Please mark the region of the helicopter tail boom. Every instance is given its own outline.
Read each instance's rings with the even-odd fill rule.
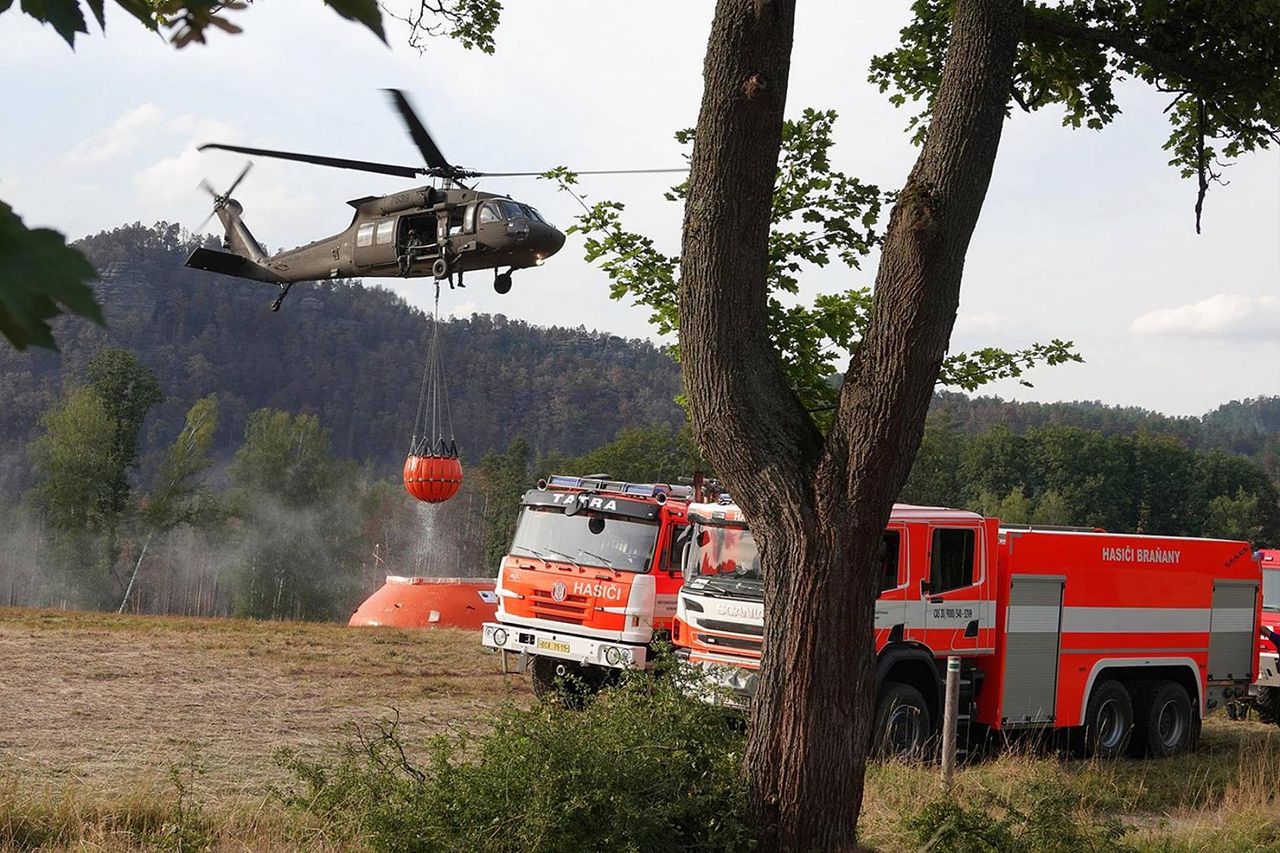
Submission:
[[[269,269],[241,255],[204,248],[196,248],[184,264],[188,267],[221,274],[275,284],[284,284],[285,280]]]

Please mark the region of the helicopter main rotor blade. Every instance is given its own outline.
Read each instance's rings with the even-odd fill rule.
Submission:
[[[326,166],[411,178],[429,173],[422,168],[321,156],[221,144],[206,144],[198,147],[201,151],[213,149],[224,150],[256,156],[263,156],[309,163]]]
[[[455,167],[448,162],[425,127],[412,108],[404,92],[397,89],[386,89],[395,107],[400,114],[415,145],[419,150],[428,166],[445,172],[452,171]]]
[[[252,161],[249,161],[223,195],[224,197],[229,198],[233,192],[252,169]]]
[[[605,170],[571,170],[576,175],[601,175],[636,174],[684,173],[689,171],[688,167],[681,168],[639,169]],[[469,171],[468,174],[480,177],[513,177],[542,176],[546,172],[503,172]]]

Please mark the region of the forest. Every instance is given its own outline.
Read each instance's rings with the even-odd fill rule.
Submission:
[[[261,290],[209,280],[180,266],[193,242],[174,225],[124,226],[80,244],[102,272],[95,287],[109,324],[103,329],[73,317],[57,321],[60,352],[0,350],[0,600],[7,604],[267,618],[344,619],[389,574],[492,576],[512,534],[520,494],[548,472],[605,473],[623,479],[671,481],[709,467],[697,451],[678,404],[679,368],[660,347],[585,329],[536,328],[498,316],[476,315],[444,324],[455,430],[462,440],[466,478],[460,495],[442,506],[419,505],[405,494],[397,475],[413,420],[418,376],[430,319],[389,292],[345,281],[307,287],[278,315],[263,311]],[[1260,545],[1280,543],[1280,397],[1228,403],[1197,419],[1091,402],[1039,404],[939,391],[902,501],[976,509],[1010,522],[1090,526],[1149,533],[1240,537]]]

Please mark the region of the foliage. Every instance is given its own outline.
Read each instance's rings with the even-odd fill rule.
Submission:
[[[180,48],[194,42],[205,43],[207,30],[211,27],[233,35],[242,29],[224,14],[228,11],[239,11],[248,7],[250,0],[115,0],[116,4],[148,29],[159,32],[164,31],[174,46]],[[20,11],[50,26],[73,48],[77,34],[88,34],[88,24],[84,9],[89,9],[101,30],[105,31],[105,0],[46,0],[36,3],[24,1],[20,3]],[[385,42],[381,14],[376,0],[324,0],[325,4],[346,19],[359,21]],[[0,14],[12,6],[12,0],[0,0]]]
[[[239,491],[252,495],[267,495],[277,499],[287,506],[305,506],[325,498],[337,484],[339,476],[338,464],[330,455],[329,436],[314,415],[292,415],[281,410],[261,409],[251,414],[246,427],[244,444],[236,454],[230,469],[231,479]]]
[[[881,239],[877,227],[883,206],[893,195],[832,168],[829,156],[836,112],[805,109],[800,119],[784,121],[769,240],[768,309],[770,334],[793,389],[810,412],[830,412],[839,393],[838,362],[855,352],[871,318],[872,289],[857,288],[833,294],[819,294],[809,306],[797,303],[801,273],[808,269],[825,267],[836,261],[856,270]],[[585,259],[598,264],[610,279],[610,295],[615,299],[629,298],[650,310],[650,321],[660,335],[676,330],[679,257],[660,252],[651,238],[625,230],[622,221],[624,204],[603,200],[588,207],[574,191],[578,176],[562,166],[543,174],[583,203],[584,211],[567,232],[584,234]],[[1050,365],[1082,360],[1069,341],[1054,340],[1014,351],[991,347],[948,356],[939,383],[970,390],[997,379],[1018,378],[1037,363]],[[669,201],[684,201],[687,184],[678,185],[665,194]],[[687,130],[675,134],[679,142],[690,143],[694,132]],[[679,346],[670,349],[678,361]]]
[[[484,501],[482,511],[484,523],[484,573],[496,576],[502,559],[507,552],[514,535],[520,511],[520,499],[524,492],[533,486],[533,477],[530,469],[531,455],[528,442],[522,438],[516,438],[503,454],[494,453],[486,454],[481,460],[479,469]]]
[[[919,453],[900,499],[910,503],[966,507],[1015,523],[1095,526],[1122,532],[1247,539],[1257,545],[1280,542],[1280,493],[1259,464],[1218,451],[1196,451],[1173,437],[1144,433],[1108,435],[1071,426],[1045,425],[1020,434],[1000,424],[971,437],[958,429],[947,411],[930,416]]]
[[[416,765],[408,756],[415,745],[404,742],[393,721],[357,733],[357,741],[336,761],[310,761],[286,752],[281,759],[302,786],[286,798],[291,806],[312,812],[387,851],[517,851],[612,850],[624,851],[745,850],[753,847],[745,812],[740,762],[743,737],[700,702],[683,694],[678,679],[635,673],[576,712],[558,701],[501,709],[482,733],[439,736],[430,742],[425,762]]]
[[[210,28],[237,35],[243,29],[224,13],[243,11],[253,0],[115,0],[116,4],[148,29],[165,34],[177,49],[194,42],[205,43]],[[493,34],[499,22],[502,7],[499,0],[420,0],[419,7],[402,20],[410,25],[410,45],[423,51],[427,37],[445,36],[457,40],[466,48],[476,48],[491,54],[495,47]],[[53,28],[73,49],[76,35],[88,33],[87,8],[105,33],[105,0],[23,0],[19,7],[22,12]],[[383,18],[384,8],[375,0],[323,0],[324,4],[345,19],[357,22],[386,42]],[[0,0],[0,13],[7,12],[14,0]]]
[[[1124,853],[1135,849],[1123,841],[1124,827],[1116,818],[1097,818],[1081,812],[1080,797],[1071,788],[1044,782],[1032,782],[1023,802],[1021,797],[1018,802],[993,794],[988,795],[985,807],[968,807],[947,797],[936,799],[906,821],[918,844],[934,853],[1076,853],[1080,851],[1113,851]]]
[[[169,449],[157,472],[144,514],[152,529],[168,530],[180,524],[196,522],[212,510],[212,499],[206,484],[198,478],[213,463],[209,455],[218,421],[217,395],[211,395],[196,402],[187,413],[184,428]]]
[[[127,474],[138,465],[138,437],[144,421],[151,409],[163,401],[164,396],[155,373],[142,363],[134,352],[118,348],[109,348],[95,355],[88,364],[87,377],[90,388],[99,396],[113,425],[112,447],[113,475],[110,483],[112,512],[120,514],[126,511],[132,490]]]
[[[111,327],[105,331],[80,320],[69,320],[57,329],[63,357],[41,351],[20,354],[0,346],[0,397],[7,405],[0,422],[0,451],[10,451],[33,438],[40,414],[56,403],[60,387],[82,375],[88,358],[107,345],[132,349],[156,372],[167,397],[148,420],[140,440],[141,477],[147,480],[197,400],[217,392],[220,418],[211,453],[222,462],[240,446],[248,413],[263,407],[314,413],[330,431],[334,453],[370,465],[377,474],[399,473],[410,436],[430,329],[430,318],[387,290],[344,281],[296,285],[280,313],[265,312],[261,293],[250,284],[235,284],[182,265],[198,241],[170,225],[151,227],[129,226],[91,237],[78,244],[103,274],[96,288]],[[681,423],[683,414],[673,400],[680,387],[679,368],[652,343],[579,328],[542,328],[500,315],[479,315],[442,322],[442,344],[451,405],[465,465],[474,465],[485,452],[504,450],[515,435],[525,435],[536,455],[558,450],[575,456],[610,440],[624,427]]]
[[[1274,72],[1280,60],[1280,34],[1275,25],[1280,6],[1275,0],[1136,2],[1132,0],[1069,0],[1061,3],[1031,2],[1024,7],[1024,36],[1015,62],[1012,98],[1027,113],[1052,105],[1062,106],[1064,126],[1101,130],[1122,112],[1115,96],[1115,83],[1136,77],[1173,97],[1165,111],[1171,130],[1164,147],[1182,177],[1197,177],[1196,231],[1209,182],[1218,181],[1222,165],[1217,156],[1231,159],[1280,141],[1280,80]],[[912,21],[902,30],[899,48],[873,59],[870,78],[883,91],[893,90],[890,100],[896,105],[924,102],[908,123],[918,145],[925,137],[954,13],[954,0],[915,0]]]
[[[102,313],[88,284],[95,276],[95,271],[81,253],[65,245],[63,235],[48,229],[28,229],[8,205],[0,201],[0,333],[19,351],[33,345],[57,350],[48,321],[65,311],[80,315],[100,325],[104,323]]]
[[[118,468],[112,451],[116,427],[99,395],[86,387],[71,390],[62,403],[40,419],[44,432],[31,444],[30,456],[40,482],[33,495],[48,520],[55,528],[69,531],[101,529],[112,505],[112,485]]]
[[[359,579],[357,550],[360,524],[355,497],[350,490],[354,479],[354,465],[336,460],[330,453],[329,436],[313,415],[292,415],[283,411],[264,409],[250,415],[243,446],[237,453],[228,471],[235,490],[234,505],[243,525],[236,608],[238,615],[262,618],[329,619],[349,610],[346,604],[356,597]]]
[[[553,456],[539,460],[538,467],[542,474],[559,473],[586,475],[604,473],[614,479],[632,482],[677,483],[699,471],[707,472],[707,467],[687,425],[677,429],[661,424],[650,427],[635,427],[621,430],[613,441],[573,458]]]
[[[425,51],[427,38],[443,36],[459,41],[466,49],[478,49],[490,55],[496,50],[493,34],[498,24],[502,7],[500,0],[419,0],[416,9],[411,9],[407,15],[400,19],[409,25],[410,31],[409,44],[420,51]],[[389,15],[396,17],[392,11],[383,9]]]

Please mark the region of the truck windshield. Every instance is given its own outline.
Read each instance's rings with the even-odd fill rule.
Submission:
[[[652,560],[658,529],[657,523],[627,520],[583,512],[568,517],[558,508],[529,507],[523,508],[511,548],[513,553],[524,553],[546,559],[556,560],[560,559],[579,564],[637,573],[647,572]]]
[[[1280,611],[1280,569],[1263,571],[1263,608],[1269,610]]]
[[[750,531],[742,528],[706,525],[695,525],[689,554],[685,562],[686,576],[691,579],[700,577],[730,575],[742,579],[761,580],[759,553]]]

